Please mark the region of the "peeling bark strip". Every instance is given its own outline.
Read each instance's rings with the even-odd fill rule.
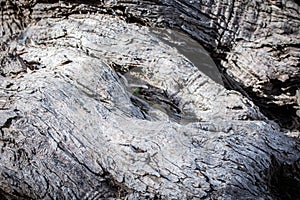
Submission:
[[[244,24],[241,14],[248,15],[251,11],[241,12],[242,5],[237,2],[215,2],[188,3],[184,1],[163,2],[137,1],[95,1],[84,4],[59,1],[1,1],[1,46],[0,109],[0,199],[194,199],[299,199],[300,158],[299,139],[282,134],[277,126],[265,118],[251,101],[235,91],[229,91],[206,76],[184,56],[152,34],[148,28],[128,22],[138,20],[146,24],[162,22],[183,29],[203,41],[206,47],[218,55],[225,53],[223,58],[224,66],[232,61],[229,54],[240,48],[248,49],[247,44],[260,44],[253,35],[244,36],[237,30],[233,39],[227,31],[232,30],[230,23]],[[222,26],[218,19],[225,13],[232,13]],[[128,89],[127,85],[139,85],[143,90],[132,92]],[[279,12],[292,8],[289,1]],[[299,23],[290,11],[287,18]],[[294,31],[295,36],[291,40],[297,40],[298,35]],[[298,51],[295,46],[290,52]],[[245,1],[244,6],[252,4]],[[182,13],[174,18],[175,13]],[[128,73],[122,74],[115,71]]]

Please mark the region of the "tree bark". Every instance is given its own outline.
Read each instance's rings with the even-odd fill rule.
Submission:
[[[275,123],[269,121],[249,99],[214,82],[177,50],[163,42],[148,28],[139,24],[167,24],[173,28],[182,29],[202,43],[215,57],[234,79],[238,72],[229,67],[238,59],[234,66],[240,69],[244,65],[243,58],[249,58],[252,53],[260,55],[267,46],[262,45],[269,40],[260,41],[248,27],[248,15],[265,19],[263,14],[254,14],[249,11],[241,12],[243,6],[251,8],[252,2],[215,2],[188,3],[184,1],[101,1],[67,1],[1,1],[1,35],[0,122],[1,137],[0,188],[1,199],[165,199],[281,199],[296,199],[300,197],[299,191],[300,153],[298,137],[287,136],[292,132],[283,134]],[[287,14],[286,10],[297,11],[296,4],[288,1],[280,12],[294,23],[285,25],[291,27],[300,22],[292,13]],[[288,58],[292,68],[299,57],[296,47],[288,50],[292,54]],[[267,37],[285,46],[288,35],[279,36],[275,34]],[[297,44],[298,32],[289,32],[289,37],[295,35],[288,44]],[[262,66],[270,53],[254,60]],[[298,76],[295,71],[288,74],[289,80]],[[258,10],[270,7],[262,3],[257,5]],[[274,26],[272,20],[265,27]],[[279,60],[280,70],[284,61]],[[236,23],[244,26],[235,27]]]
[[[299,91],[300,81],[299,52],[300,36],[299,32],[300,20],[300,6],[293,1],[235,1],[231,0],[223,1],[197,1],[179,0],[177,1],[109,1],[106,4],[108,8],[116,9],[133,21],[141,21],[145,24],[163,24],[184,31],[202,43],[211,54],[221,70],[228,88],[237,90],[248,95],[261,109],[270,118],[277,121],[282,127],[290,129],[299,129],[300,125],[299,118]]]

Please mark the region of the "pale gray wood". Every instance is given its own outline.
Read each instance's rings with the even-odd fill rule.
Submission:
[[[192,6],[177,0],[174,4],[144,1],[139,6],[135,1],[129,2],[108,1],[93,5],[86,4],[80,5],[61,2],[39,3],[35,4],[27,1],[18,1],[17,12],[14,6],[15,1],[2,1],[2,16],[0,102],[1,157],[0,166],[0,199],[156,199],[281,199],[299,199],[299,164],[300,158],[299,139],[283,134],[275,123],[269,121],[249,99],[234,91],[225,89],[222,85],[215,83],[175,49],[159,40],[147,27],[125,22],[129,20],[147,23],[158,18],[172,22],[173,18],[167,18],[169,11],[180,10],[184,13],[194,14],[184,10]],[[206,48],[218,53],[218,43],[214,43],[213,29],[207,35]],[[113,5],[123,5],[128,7],[124,11],[124,17],[113,16],[112,10],[120,16],[124,9]],[[146,7],[150,14],[137,11]],[[136,18],[130,17],[130,13],[135,14]],[[32,11],[24,9],[32,6]],[[174,20],[182,20],[179,15]],[[139,92],[132,91],[139,87]],[[173,23],[178,26],[179,22]]]

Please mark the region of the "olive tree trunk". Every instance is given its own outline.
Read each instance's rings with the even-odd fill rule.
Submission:
[[[1,1],[0,108],[0,199],[242,199],[300,199],[299,189],[300,155],[298,131],[282,131],[278,125],[266,118],[249,98],[236,91],[226,89],[207,76],[193,63],[177,49],[163,42],[147,25],[166,26],[183,30],[202,44],[211,54],[218,63],[228,81],[234,86],[252,96],[251,90],[266,103],[270,101],[278,106],[285,105],[293,106],[295,115],[297,108],[297,89],[299,49],[298,43],[299,6],[289,0],[283,4],[245,1],[132,1]],[[275,88],[273,80],[289,83],[287,88],[283,83],[278,85],[283,92],[279,93],[266,87]],[[274,55],[279,52],[288,52],[286,57]]]
[[[299,50],[300,46],[300,35],[299,31],[300,23],[300,6],[292,0],[283,1],[279,0],[271,1],[239,1],[231,0],[219,1],[209,0],[205,1],[197,0],[193,1],[185,0],[166,0],[164,1],[105,1],[106,6],[110,9],[116,10],[129,20],[147,25],[161,24],[181,30],[198,40],[211,54],[223,74],[225,83],[228,88],[238,90],[253,100],[261,109],[263,113],[280,124],[283,128],[300,130],[300,68],[299,64],[300,60]]]

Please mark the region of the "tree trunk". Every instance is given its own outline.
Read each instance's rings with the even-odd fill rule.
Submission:
[[[238,90],[243,93],[245,93],[261,108],[262,112],[285,128],[300,130],[300,123],[299,119],[300,115],[300,81],[299,53],[300,37],[299,31],[300,23],[300,7],[294,2],[289,0],[285,1],[236,1],[232,0],[220,1],[193,1],[183,0],[171,1],[114,1],[107,3],[107,7],[116,9],[132,21],[142,22],[145,24],[164,24],[184,31],[202,43],[211,54],[215,60],[223,74],[225,82],[229,88]]]
[[[257,66],[268,67],[264,62],[269,58],[274,61],[277,57],[270,52],[263,54],[268,39],[276,42],[274,53],[283,44],[291,55],[286,58],[290,63],[286,81],[298,81],[296,71],[290,71],[299,57],[295,45],[299,36],[295,30],[279,37],[276,27],[274,33],[262,41],[259,36],[264,28],[274,26],[273,17],[292,22],[284,24],[290,28],[299,22],[298,16],[292,16],[298,6],[290,1],[275,12],[260,12],[256,14],[248,9],[255,8],[261,11],[278,6],[272,5],[232,2],[215,2],[187,3],[183,1],[90,1],[41,1],[1,1],[1,30],[0,125],[1,134],[0,191],[1,199],[169,199],[281,199],[300,199],[299,186],[300,159],[299,138],[287,136],[297,132],[282,133],[276,124],[268,120],[250,100],[234,90],[228,90],[211,79],[177,49],[165,43],[154,34],[153,30],[141,25],[162,24],[185,31],[203,44],[227,71],[226,76],[233,80],[241,77],[233,66],[240,69],[248,63],[244,59],[254,59]],[[259,88],[258,94],[270,99],[279,93],[269,93],[265,96],[264,79],[251,68],[252,64],[244,68],[262,82],[256,83],[244,72],[243,84],[246,88],[250,82],[253,90]],[[251,33],[257,25],[249,22],[255,18],[268,21],[257,34]],[[284,60],[278,60],[278,70],[282,68]],[[244,5],[248,12],[241,12]],[[291,105],[297,105],[295,97]],[[276,73],[264,68],[267,73]],[[296,89],[293,83],[289,88]],[[272,17],[269,21],[264,15]],[[252,53],[261,57],[253,57]]]

